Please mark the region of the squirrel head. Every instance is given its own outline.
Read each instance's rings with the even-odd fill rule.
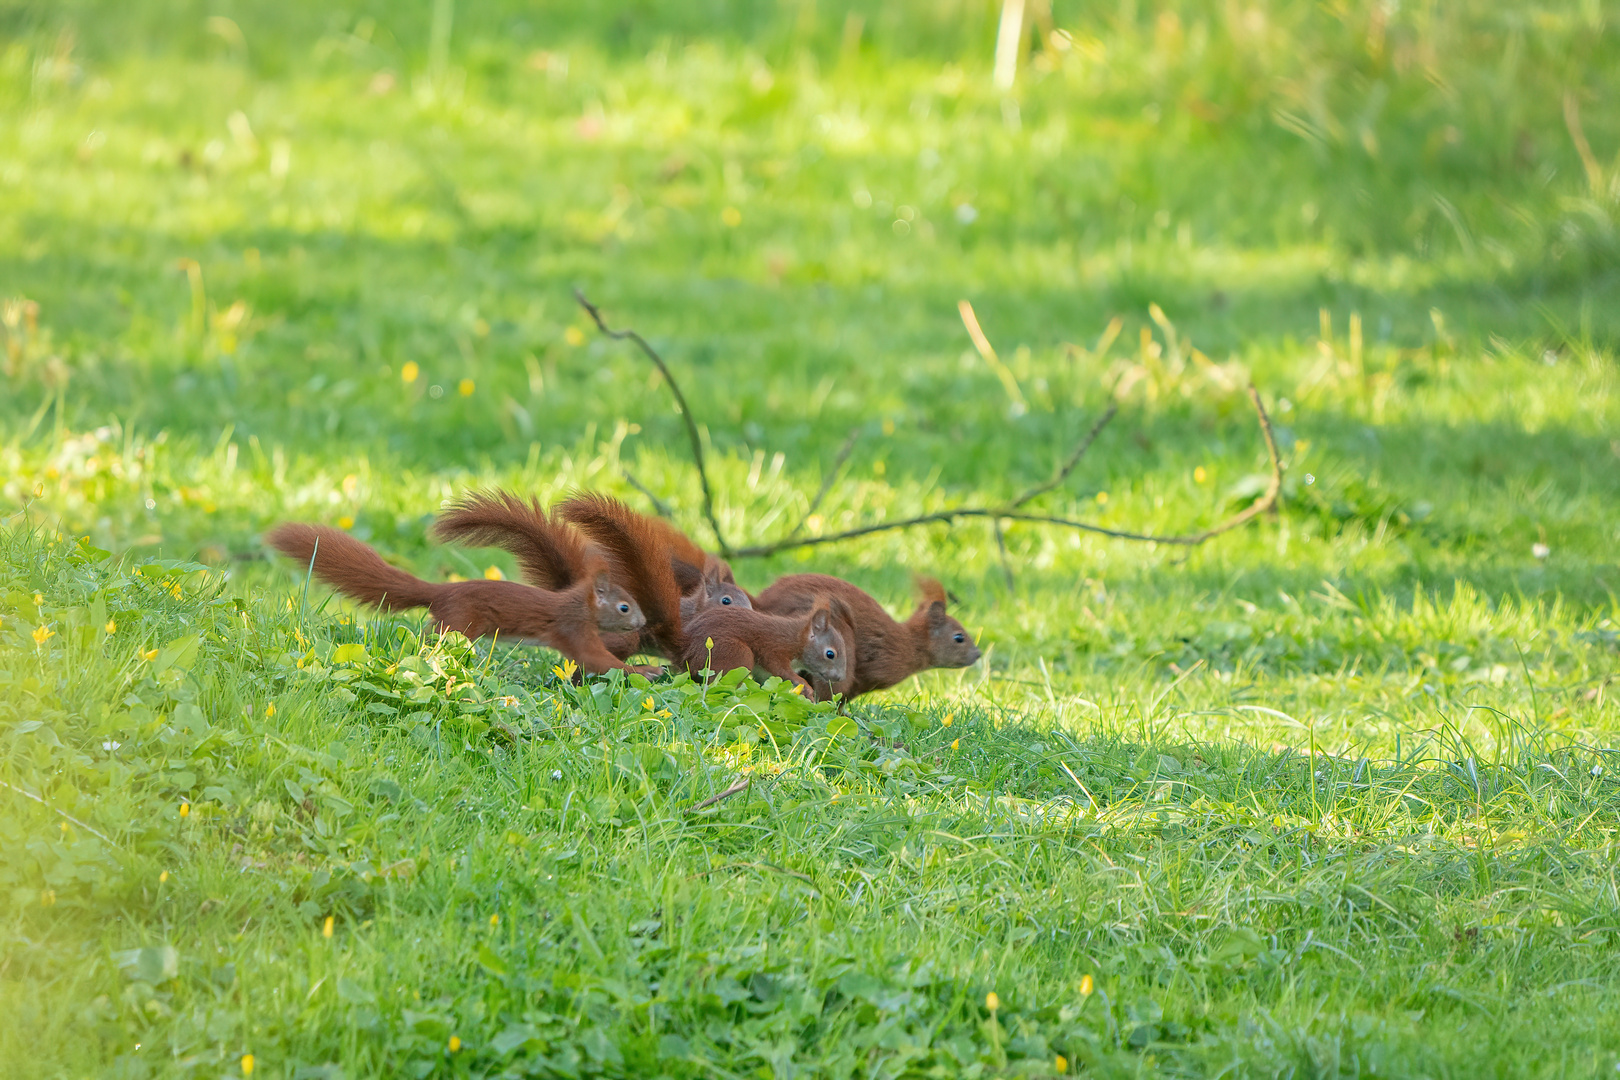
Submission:
[[[919,616],[927,634],[927,651],[931,666],[942,668],[960,668],[970,666],[980,659],[982,653],[962,624],[947,613],[947,593],[939,582],[931,578],[918,578],[917,583],[923,607],[913,619],[914,624]]]
[[[598,630],[605,632],[621,632],[638,630],[645,626],[646,619],[638,603],[625,589],[613,582],[608,571],[603,568],[597,568],[593,577],[592,593]]]
[[[844,681],[848,666],[848,645],[833,618],[833,610],[828,598],[820,597],[811,612],[807,627],[805,645],[799,660],[807,670],[833,685]]]

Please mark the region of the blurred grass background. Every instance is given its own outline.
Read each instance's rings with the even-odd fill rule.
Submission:
[[[264,558],[259,532],[275,520],[342,524],[424,575],[475,575],[504,557],[429,544],[424,526],[441,500],[474,484],[510,484],[546,498],[579,484],[625,494],[625,468],[703,540],[696,482],[667,393],[635,352],[597,337],[571,296],[575,286],[665,350],[714,449],[720,513],[736,544],[786,533],[803,515],[852,429],[861,433],[810,529],[985,502],[1040,482],[1111,399],[1122,411],[1064,489],[1040,508],[1104,525],[1181,532],[1244,505],[1265,460],[1242,387],[1252,377],[1270,406],[1289,468],[1284,509],[1196,550],[1131,545],[1018,524],[1007,531],[1011,588],[983,523],[884,536],[737,567],[761,587],[775,573],[806,568],[841,573],[900,610],[912,571],[941,575],[989,651],[972,672],[932,673],[859,710],[865,723],[957,714],[971,739],[943,760],[974,792],[1004,792],[1026,807],[1075,794],[1051,764],[1060,747],[1099,797],[1110,831],[1046,865],[1024,854],[1028,835],[949,793],[906,794],[1016,854],[982,881],[984,896],[1106,897],[1046,914],[1085,936],[1021,953],[1022,916],[929,907],[955,870],[913,880],[890,873],[906,851],[924,852],[923,824],[861,834],[869,884],[829,908],[854,957],[938,946],[939,964],[979,991],[1028,977],[1029,1001],[1055,1010],[1078,970],[1108,971],[1112,1024],[1154,1032],[1096,1070],[1315,1070],[1311,1075],[1582,1074],[1613,1067],[1610,852],[1618,824],[1603,754],[1573,764],[1546,746],[1613,746],[1620,644],[1620,7],[1600,0],[1516,4],[1274,0],[1030,5],[1015,84],[997,89],[991,71],[1000,4],[0,3],[0,498],[133,561],[198,556],[267,627],[292,641],[297,574]],[[282,720],[236,721],[258,668],[212,659],[200,697],[221,729],[319,750],[329,731],[422,777],[423,799],[539,807],[311,691]],[[63,951],[127,948],[141,935],[199,931],[223,956],[235,945],[225,914],[209,922],[147,909],[130,883],[118,907],[130,930],[27,908],[14,924],[15,1000],[69,1021],[121,976],[90,959],[48,994]],[[15,717],[122,714],[120,676],[81,671],[28,637],[49,558],[18,540],[7,573]],[[792,866],[821,873],[822,828],[857,828],[850,804],[898,797],[887,780],[849,780],[843,805],[769,818]],[[426,896],[489,908],[516,853],[477,815],[433,824],[435,843],[506,853]],[[772,934],[784,893],[759,882],[717,913],[698,947],[740,928]],[[253,1035],[292,1062],[346,1059],[335,1005],[301,1037]],[[1324,882],[1343,858],[1399,918],[1369,928]],[[317,917],[264,885],[272,918],[249,944],[282,955]],[[598,853],[616,873],[688,852],[682,831]],[[647,917],[669,878],[626,900],[605,877],[575,864],[568,886]],[[1255,974],[1310,930],[1355,960]],[[1234,954],[1246,976],[1199,969],[1234,924],[1283,935]],[[237,873],[229,836],[206,833],[184,857],[198,880]],[[238,810],[280,797],[273,761],[246,766]],[[572,775],[604,830],[621,810],[615,782]],[[483,983],[419,959],[468,1016]],[[539,779],[572,758],[566,738],[512,759]],[[972,349],[956,303],[966,298],[1011,379]],[[1133,994],[1198,1034],[1166,1050]],[[421,927],[381,891],[364,894],[399,941]],[[159,805],[195,795],[175,779],[128,781]],[[1457,786],[1459,762],[1492,763],[1503,786]],[[317,969],[285,973],[287,1000],[314,992]],[[1358,788],[1362,754],[1398,770]],[[931,921],[895,930],[894,911],[913,903]],[[1193,777],[1160,790],[1163,756]],[[907,737],[943,756],[954,733]]]

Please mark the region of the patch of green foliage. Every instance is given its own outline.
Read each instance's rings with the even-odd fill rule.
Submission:
[[[1050,5],[1011,93],[989,82],[998,4],[314,5],[69,1],[0,12],[0,802],[0,1076],[366,1076],[1598,1075],[1620,1061],[1615,888],[1620,449],[1615,375],[1619,61],[1610,3]],[[930,673],[839,714],[745,680],[568,680],[553,654],[435,638],[418,622],[349,610],[264,553],[258,533],[287,518],[337,523],[428,578],[516,571],[505,555],[432,546],[425,529],[444,497],[492,483],[550,498],[577,486],[635,494],[627,469],[706,542],[679,419],[640,355],[596,335],[569,296],[576,284],[668,355],[710,443],[720,518],[734,544],[775,539],[799,525],[852,428],[860,434],[807,532],[1006,498],[1043,480],[1110,399],[1121,411],[1070,479],[1031,508],[1120,528],[1187,532],[1247,505],[1266,465],[1242,387],[1261,386],[1289,468],[1282,511],[1200,549],[1131,545],[1018,523],[998,542],[983,522],[896,533],[736,566],[749,588],[796,569],[843,573],[900,610],[912,571],[941,576],[988,655],[974,670]],[[969,348],[955,305],[968,297],[1001,357],[999,372]]]

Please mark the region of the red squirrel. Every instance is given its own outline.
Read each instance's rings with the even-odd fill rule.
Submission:
[[[516,582],[478,580],[449,583],[429,583],[385,562],[375,550],[339,529],[318,525],[286,522],[265,534],[268,543],[341,593],[390,611],[425,606],[443,631],[458,631],[470,639],[490,635],[545,645],[575,661],[585,673],[598,674],[628,667],[605,648],[598,631],[634,631],[646,623],[636,599],[611,581],[605,562],[588,552],[578,536],[559,529],[553,537],[554,557],[577,565],[577,584],[564,591],[550,591]]]
[[[666,522],[637,513],[616,498],[583,492],[554,507],[553,515],[580,528],[605,554],[614,580],[637,598],[648,619],[642,632],[606,635],[603,642],[620,659],[645,649],[678,660],[685,644],[680,625],[708,605],[750,607],[749,596],[733,583],[730,568]],[[516,555],[526,580],[544,588],[564,588],[569,580],[534,535],[551,525],[545,510],[535,500],[527,502],[507,492],[471,493],[442,514],[434,528],[437,538],[465,543],[502,547]]]
[[[815,695],[815,688],[794,670],[801,666],[824,684],[837,685],[845,679],[849,653],[846,636],[837,627],[834,603],[823,597],[816,599],[808,612],[786,617],[743,608],[711,607],[699,613],[687,627],[687,644],[681,659],[688,673],[697,679],[705,669],[720,673],[739,668],[747,668],[762,680],[774,674]]]
[[[895,621],[875,599],[855,585],[832,576],[817,574],[785,575],[754,598],[756,610],[784,615],[798,615],[813,609],[824,596],[842,602],[834,617],[846,620],[841,627],[854,651],[844,679],[816,686],[818,696],[841,693],[846,701],[875,690],[888,688],[921,671],[936,667],[957,668],[971,666],[982,654],[960,622],[947,614],[945,589],[931,578],[917,578],[921,604],[905,623]]]

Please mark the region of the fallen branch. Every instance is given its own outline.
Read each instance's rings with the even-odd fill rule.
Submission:
[[[692,806],[685,812],[692,813],[704,809],[748,788],[752,781],[746,778],[735,783],[731,787]]]
[[[43,798],[23,788],[12,785],[4,781],[0,781],[0,785],[41,805],[62,817],[67,821],[93,835],[112,846],[117,846],[108,836],[76,817],[54,806]]]
[[[721,554],[729,558],[733,553],[723,534],[714,511],[712,494],[705,466],[702,441],[697,427],[683,393],[661,356],[639,333],[633,330],[613,330],[605,322],[600,310],[587,299],[581,290],[575,289],[575,298],[589,315],[603,334],[613,339],[633,341],[655,365],[671,390],[686,426],[703,493],[704,511]]]
[[[768,557],[784,551],[835,543],[888,531],[972,518],[991,519],[1003,557],[1003,566],[1010,588],[1014,580],[1006,556],[1001,521],[1018,521],[1059,526],[1115,539],[1180,546],[1197,546],[1276,509],[1280,502],[1284,471],[1270,419],[1255,385],[1246,387],[1268,454],[1270,476],[1266,488],[1249,506],[1202,532],[1176,535],[1163,535],[1110,528],[1066,517],[1030,513],[1022,509],[1032,500],[1064,484],[1102,431],[1117,416],[1118,405],[1112,402],[1077,444],[1051,479],[1036,485],[1006,503],[991,507],[961,507],[809,537],[799,535],[809,517],[814,513],[855,444],[859,429],[852,431],[804,519],[788,536],[775,542],[733,549],[724,538],[717,520],[698,429],[678,383],[657,351],[637,331],[609,329],[599,310],[577,289],[574,296],[607,337],[633,340],[657,368],[671,390],[686,425],[703,494],[705,514],[723,557]],[[971,333],[978,326],[968,307],[963,315]],[[739,786],[692,809],[708,805],[736,792]],[[631,483],[659,505],[655,497],[632,478]]]

